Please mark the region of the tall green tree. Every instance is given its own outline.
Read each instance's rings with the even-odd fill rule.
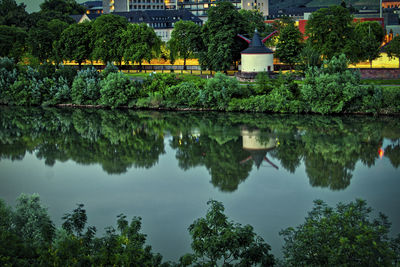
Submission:
[[[395,36],[391,42],[386,46],[386,51],[389,57],[393,58],[395,57],[399,59],[399,69],[400,67],[400,36]]]
[[[237,34],[244,33],[245,30],[243,18],[236,9],[231,2],[222,1],[224,2],[218,2],[208,10],[208,19],[202,29],[202,36],[205,47],[203,51],[199,55],[199,60],[202,66],[217,71],[226,71],[240,59],[240,53],[247,45],[237,37]]]
[[[253,232],[253,227],[249,225],[242,226],[241,224],[230,221],[224,213],[224,207],[222,203],[214,200],[211,200],[206,203],[210,206],[204,219],[200,218],[194,221],[189,227],[189,231],[192,238],[192,248],[195,253],[191,256],[187,255],[182,258],[181,263],[185,258],[195,262],[196,266],[252,266],[256,265],[267,266],[273,266],[274,262],[274,256],[269,254],[270,246],[260,237]]]
[[[45,0],[40,6],[42,12],[51,11],[59,12],[61,13],[70,15],[73,14],[77,15],[84,14],[86,10],[83,6],[79,4],[74,0]]]
[[[280,60],[282,62],[290,65],[291,69],[295,63],[299,61],[299,55],[303,47],[303,37],[301,33],[298,28],[294,24],[294,22],[288,22],[286,26],[282,28],[280,32],[275,54]]]
[[[26,32],[21,28],[12,26],[12,27],[4,25],[0,25],[0,57],[7,57],[14,58],[17,62],[25,51],[25,45],[27,36]]]
[[[244,28],[245,26],[245,33],[252,35],[256,29],[260,35],[263,35],[267,33],[266,31],[267,27],[265,23],[264,22],[264,18],[262,13],[258,10],[246,10],[242,9],[238,11],[244,20],[245,22]]]
[[[382,43],[384,36],[384,31],[382,27],[378,22],[372,21],[366,21],[360,23],[356,25],[354,33],[358,42],[357,48],[359,53],[358,58],[360,61],[364,61],[368,60],[372,69],[372,61],[380,56],[380,47]]]
[[[25,9],[26,5],[22,3],[21,4],[17,4],[15,0],[0,0],[0,25],[14,26],[19,27],[26,27],[28,22],[28,14]]]
[[[198,51],[200,43],[202,42],[201,37],[201,27],[193,22],[191,21],[184,21],[182,20],[175,23],[174,28],[171,34],[171,38],[168,43],[170,50],[170,57],[172,60],[178,57],[184,59],[184,69],[186,69],[186,61],[189,57],[193,56],[194,53]]]
[[[80,69],[83,61],[90,59],[91,53],[91,42],[89,33],[91,28],[91,24],[87,22],[84,23],[74,24],[71,25],[63,31],[57,45],[60,51],[61,57],[63,59],[76,61],[79,65]]]
[[[35,27],[31,28],[28,34],[28,42],[30,49],[32,55],[37,57],[41,62],[51,59],[59,61],[59,57],[57,48],[55,47],[56,43],[60,38],[62,32],[68,27],[67,23],[58,19],[54,19],[50,21],[40,20]]]
[[[285,266],[393,266],[396,256],[391,246],[397,243],[390,240],[388,236],[390,229],[390,224],[386,216],[381,214],[375,220],[369,217],[372,211],[362,199],[348,204],[339,203],[334,209],[320,200],[315,200],[313,209],[308,214],[304,223],[294,228],[290,227],[280,232],[284,237],[285,243],[283,247]]]
[[[341,6],[330,6],[332,7],[319,9],[319,10],[312,13],[310,18],[307,23],[306,28],[306,35],[309,37],[307,41],[311,43],[312,47],[316,50],[326,59],[330,59],[334,56],[338,56],[344,53],[348,58],[352,57],[354,44],[353,40],[353,30],[354,28],[352,24],[353,18],[349,11]]]
[[[92,56],[94,59],[101,60],[105,63],[116,61],[121,65],[123,57],[124,53],[124,50],[121,44],[124,41],[122,35],[123,31],[127,29],[128,23],[127,19],[123,17],[111,14],[99,16],[93,23],[92,26],[91,37],[93,41],[92,44]]]
[[[132,61],[140,64],[140,71],[142,68],[142,64],[144,60],[150,62],[152,58],[156,56],[160,51],[161,41],[152,28],[151,28],[144,23],[139,24],[129,24],[126,29],[122,32],[120,36],[121,40],[120,49],[123,53],[123,57],[125,61]]]

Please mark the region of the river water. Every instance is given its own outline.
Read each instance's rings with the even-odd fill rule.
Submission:
[[[224,113],[171,112],[24,108],[0,107],[0,198],[12,206],[21,193],[38,193],[58,228],[62,222],[61,217],[75,208],[77,203],[84,203],[88,217],[88,225],[94,225],[102,235],[106,226],[116,226],[116,216],[123,212],[129,219],[136,215],[142,217],[142,232],[147,234],[147,242],[167,260],[177,261],[183,254],[190,252],[191,239],[186,228],[196,219],[205,215],[208,200],[213,199],[223,202],[227,216],[235,222],[252,225],[255,232],[271,245],[273,254],[280,257],[283,240],[278,234],[281,229],[299,225],[313,206],[313,200],[321,199],[331,205],[363,198],[374,210],[374,215],[383,211],[392,223],[392,235],[400,233],[400,119],[395,117],[285,115]]]

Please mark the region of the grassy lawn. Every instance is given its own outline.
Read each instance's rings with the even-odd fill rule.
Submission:
[[[400,79],[365,79],[361,80],[361,83],[367,85],[400,85]]]

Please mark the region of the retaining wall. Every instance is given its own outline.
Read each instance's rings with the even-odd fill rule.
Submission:
[[[360,68],[361,78],[366,79],[400,79],[400,68],[372,68],[374,69]]]

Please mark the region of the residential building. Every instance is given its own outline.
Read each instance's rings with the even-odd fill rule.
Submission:
[[[170,40],[173,29],[176,22],[182,20],[187,21],[191,21],[195,23],[200,26],[203,24],[203,21],[196,16],[192,14],[189,10],[182,9],[180,10],[143,10],[139,11],[119,12],[113,12],[114,15],[122,16],[126,18],[130,23],[146,23],[148,26],[153,28],[156,34],[160,37],[162,41],[166,42]],[[71,15],[72,18],[78,23],[85,21],[91,21],[96,19],[100,14],[85,14],[81,15]]]
[[[105,14],[116,12],[125,12],[141,10],[164,10],[165,8],[164,0],[104,0],[102,1],[103,5],[103,9]]]

